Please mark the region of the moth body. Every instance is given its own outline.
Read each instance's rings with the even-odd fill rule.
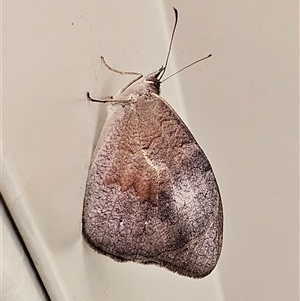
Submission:
[[[112,98],[108,107],[108,115],[90,164],[84,200],[83,215],[83,236],[93,249],[118,261],[131,261],[162,266],[170,270],[189,277],[201,278],[207,275],[215,268],[221,252],[223,232],[223,217],[221,199],[217,183],[209,161],[189,130],[177,114],[160,95],[160,82],[159,77],[163,68],[124,88]]]

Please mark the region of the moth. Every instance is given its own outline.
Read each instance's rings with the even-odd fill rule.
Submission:
[[[166,64],[156,71],[144,77],[140,73],[119,71],[108,66],[101,56],[104,65],[110,70],[123,74],[134,74],[139,76],[110,98],[102,100],[93,99],[87,94],[89,100],[108,103],[108,115],[92,157],[87,179],[82,218],[84,239],[95,250],[120,262],[130,261],[161,266],[181,275],[196,278],[201,278],[211,273],[218,261],[222,247],[223,231],[223,216],[220,192],[212,168],[206,156],[187,127],[175,111],[160,95],[161,79],[165,71],[178,18],[178,12],[174,7],[175,15],[175,23]]]

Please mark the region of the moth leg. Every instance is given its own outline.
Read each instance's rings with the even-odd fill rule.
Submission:
[[[109,70],[113,72],[115,72],[122,75],[137,75],[142,77],[143,75],[141,73],[128,71],[121,71],[113,68],[108,65],[105,60],[103,56],[101,56],[101,60],[105,67]]]
[[[90,97],[90,93],[88,92],[87,91],[87,96],[88,100],[95,102],[106,103],[126,103],[130,101],[130,99],[113,99],[113,98],[111,95],[109,98],[105,99],[95,99]]]
[[[108,65],[105,60],[103,56],[101,56],[101,60],[105,67],[109,70],[117,73],[123,75],[137,75],[138,77],[134,79],[128,84],[124,87],[122,89],[120,92],[121,93],[123,92],[130,86],[135,82],[142,78],[144,76],[141,73],[128,71],[121,71],[113,68]]]

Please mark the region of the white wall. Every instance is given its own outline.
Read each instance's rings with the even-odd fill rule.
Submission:
[[[190,300],[267,301],[298,300],[298,79],[298,1],[178,1],[56,1],[16,1],[3,2],[3,99],[2,106],[3,178],[2,193],[40,274],[52,300]],[[176,6],[179,11],[179,23],[175,38],[168,74],[211,52],[214,56],[162,84],[162,94],[180,114],[206,153],[214,169],[223,199],[225,220],[223,252],[216,270],[209,276],[201,280],[194,280],[179,276],[160,268],[135,264],[120,264],[96,253],[83,242],[81,235],[81,212],[86,178],[91,154],[105,119],[105,105],[90,104],[84,94],[88,90],[96,97],[115,93],[129,79],[109,73],[100,63],[100,55],[104,55],[110,65],[118,69],[148,73],[158,68],[164,63],[174,18],[172,6]]]

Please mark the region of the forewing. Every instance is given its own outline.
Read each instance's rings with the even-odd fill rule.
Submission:
[[[215,266],[220,254],[222,243],[222,231],[223,223],[222,208],[219,190],[211,167],[205,155],[186,126],[168,104],[159,96],[151,93],[151,97],[127,106],[114,105],[111,109],[104,129],[91,163],[85,194],[83,217],[83,232],[86,239],[96,250],[119,260],[127,260],[158,264],[183,275],[200,278],[210,273]]]

